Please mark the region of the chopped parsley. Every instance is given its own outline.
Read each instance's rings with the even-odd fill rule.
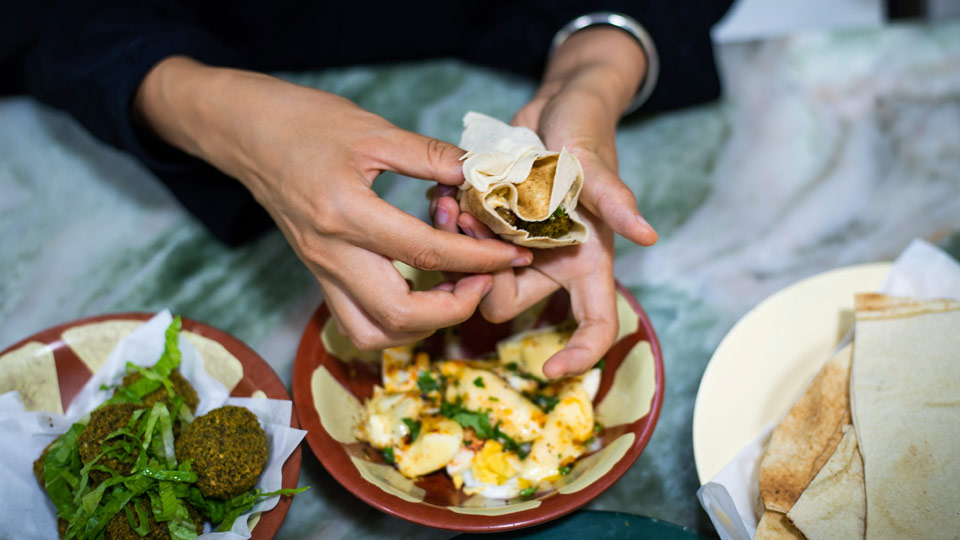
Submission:
[[[532,486],[522,489],[519,493],[520,497],[527,498],[529,498],[533,496],[536,492],[536,488]]]
[[[556,406],[560,399],[556,396],[549,396],[537,393],[530,397],[532,402],[536,405],[548,413]]]
[[[476,387],[481,388],[485,388],[485,384],[484,380],[480,375],[473,380],[473,385]]]
[[[462,405],[462,399],[455,403],[445,402],[441,404],[440,414],[454,420],[464,428],[471,428],[479,439],[492,439],[500,442],[506,451],[514,451],[522,460],[529,452],[529,445],[518,443],[499,428],[500,422],[491,427],[488,411],[469,411]]]
[[[501,431],[499,427],[500,423],[498,422],[494,428],[493,439],[496,440],[502,444],[505,450],[516,452],[521,459],[525,458],[529,452],[529,447],[519,444],[511,437]]]
[[[476,412],[467,410],[462,404],[462,400],[458,400],[456,403],[444,402],[441,405],[440,414],[455,421],[463,427],[472,429],[478,438],[483,439],[488,439],[493,438],[493,429],[489,422],[489,418],[487,412]]]
[[[420,390],[423,394],[427,394],[432,391],[440,389],[440,385],[432,376],[429,371],[424,371],[419,374],[417,384]]]
[[[385,462],[392,465],[396,462],[394,450],[392,447],[387,447],[381,450],[381,454]]]
[[[572,470],[572,466],[568,465],[564,465],[566,466],[559,466],[558,471],[561,476],[565,476],[569,474]]]
[[[605,357],[601,359],[600,360],[595,366],[597,368],[602,372],[604,371],[605,367],[606,358]]]
[[[403,423],[406,425],[409,430],[410,434],[410,443],[414,442],[418,437],[420,433],[421,427],[421,421],[416,421],[410,418],[402,418]]]

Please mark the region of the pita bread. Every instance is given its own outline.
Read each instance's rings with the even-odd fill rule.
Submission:
[[[25,411],[45,411],[63,413],[60,391],[59,381],[53,349],[50,345],[34,341],[31,341],[19,348],[0,356],[0,393],[17,390]]]
[[[788,513],[787,516],[808,540],[834,540],[863,539],[865,531],[866,505],[864,486],[863,463],[857,445],[855,433],[852,425],[844,425],[842,439],[830,458],[807,487]]]
[[[491,117],[470,111],[464,118],[464,131],[459,145],[468,152],[464,155],[463,171],[465,180],[458,195],[462,210],[474,216],[503,238],[519,245],[542,248],[550,248],[581,243],[587,240],[589,231],[575,210],[584,177],[579,161],[564,148],[559,153],[548,151],[533,131],[522,127],[512,127]],[[558,209],[562,209],[572,221],[571,229],[560,237],[531,236],[528,231],[511,224],[498,211],[508,211],[521,220],[529,222],[540,222],[550,219]]]
[[[945,300],[918,301],[873,294],[857,296],[856,348],[851,377],[851,400],[854,423],[863,460],[865,477],[867,539],[910,539],[957,538],[960,534],[960,399],[960,302]]]
[[[793,525],[783,513],[772,511],[765,511],[762,516],[758,524],[754,540],[804,540],[804,536]]]
[[[848,345],[827,361],[810,382],[800,397],[773,431],[765,453],[761,461],[758,476],[761,498],[765,509],[787,513],[809,483],[832,454],[842,437],[841,426],[850,423],[848,384],[853,345]]]

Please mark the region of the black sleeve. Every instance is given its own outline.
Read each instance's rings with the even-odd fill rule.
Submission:
[[[129,110],[140,81],[157,62],[172,55],[185,55],[211,65],[264,69],[316,69],[331,66],[455,56],[480,64],[536,76],[542,73],[553,37],[560,28],[581,14],[599,11],[616,11],[632,16],[646,28],[657,47],[662,65],[658,85],[641,111],[650,112],[694,104],[718,97],[720,89],[708,30],[729,6],[730,0],[692,0],[669,2],[614,0],[493,0],[482,3],[433,0],[411,4],[391,2],[301,2],[297,0],[208,0],[203,2],[164,0],[36,0],[18,3],[12,17],[0,18],[0,73],[13,74],[13,81],[0,81],[0,91],[26,92],[51,105],[68,111],[99,139],[128,152],[144,163],[217,238],[231,245],[245,241],[272,227],[269,217],[241,184],[208,165],[167,145],[139,129]]]
[[[645,27],[657,48],[660,62],[660,71],[657,83],[649,99],[641,107],[638,112],[647,113],[666,110],[703,103],[717,99],[721,93],[721,86],[715,61],[710,30],[732,4],[732,0],[689,0],[682,2],[625,2],[623,12],[629,14]]]
[[[656,47],[660,61],[660,72],[655,90],[639,111],[648,113],[708,102],[720,96],[721,88],[713,53],[710,30],[732,4],[732,0],[637,1],[621,0],[586,1],[578,0],[530,0],[522,2],[505,2],[496,4],[497,13],[474,42],[467,46],[467,58],[473,62],[530,74],[541,71],[545,65],[553,36],[565,25],[579,16],[589,13],[607,11],[626,14],[638,21],[649,33]]]
[[[131,104],[140,83],[150,69],[161,60],[172,55],[186,55],[205,63],[223,66],[241,66],[240,60],[170,3],[143,1],[101,1],[61,2],[48,7],[36,37],[27,51],[19,56],[16,68],[22,90],[55,107],[66,110],[98,138],[134,155],[168,186],[185,207],[202,221],[216,237],[234,245],[270,227],[270,220],[242,185],[209,165],[163,144],[140,129],[131,114]]]

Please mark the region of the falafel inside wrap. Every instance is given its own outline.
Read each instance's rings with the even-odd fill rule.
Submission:
[[[548,151],[536,134],[526,127],[512,127],[492,117],[469,111],[464,117],[464,129],[459,146],[468,151],[463,157],[463,171],[465,179],[458,194],[461,209],[477,218],[502,238],[519,245],[537,248],[551,248],[583,243],[588,239],[589,231],[576,211],[579,194],[583,184],[584,175],[578,159],[564,148],[559,152]]]

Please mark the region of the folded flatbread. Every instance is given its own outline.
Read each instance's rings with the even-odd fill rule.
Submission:
[[[757,527],[754,540],[804,540],[804,536],[800,533],[783,513],[768,510],[763,513]]]
[[[843,437],[830,458],[786,515],[808,540],[863,540],[865,532],[866,503],[864,489],[863,463],[858,448],[853,425],[845,425],[843,429]]]
[[[872,294],[856,296],[856,343],[850,384],[853,419],[864,465],[867,539],[950,539],[960,537],[960,302],[945,300],[917,301]]]
[[[852,352],[852,345],[848,345],[828,360],[810,382],[799,398],[772,432],[770,441],[760,464],[758,479],[762,501],[765,509],[784,513],[788,512],[810,482],[832,454],[842,438],[842,426],[850,423],[849,392],[849,380]]]
[[[468,152],[464,155],[463,170],[465,180],[458,195],[462,210],[474,216],[503,238],[519,245],[540,248],[553,248],[585,242],[590,233],[575,210],[584,178],[583,171],[576,157],[564,148],[559,153],[548,151],[535,133],[525,127],[513,127],[483,114],[468,112],[464,118],[464,130],[459,146]]]

